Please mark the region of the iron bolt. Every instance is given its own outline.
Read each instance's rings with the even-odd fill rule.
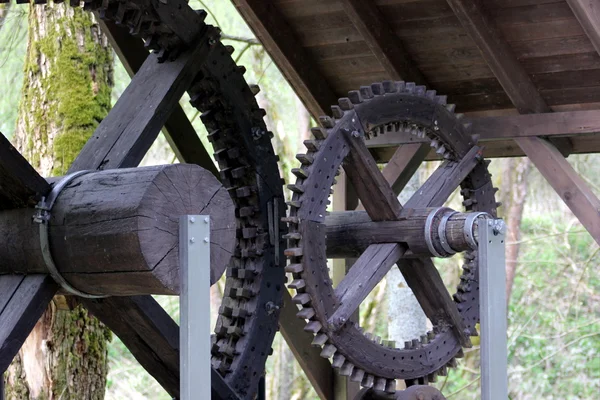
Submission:
[[[352,132],[351,135],[356,138],[357,138],[361,135],[360,134],[359,132],[355,130],[355,131]]]
[[[506,227],[505,222],[501,219],[496,219],[492,221],[490,221],[492,227],[493,233],[496,236],[500,234],[504,234],[506,229]]]
[[[205,217],[204,220],[205,224],[208,224],[209,222],[209,217]]]
[[[190,217],[189,221],[191,222],[189,223],[193,223],[191,224],[195,223],[195,217]]]
[[[209,238],[207,237],[205,237],[204,240],[205,243],[209,243]]]
[[[276,311],[280,309],[280,307],[274,303],[272,302],[268,302],[265,304],[265,308],[268,314],[270,315],[274,313]]]
[[[195,238],[193,237],[192,238],[191,237],[189,241],[191,242],[189,243],[195,243]]]

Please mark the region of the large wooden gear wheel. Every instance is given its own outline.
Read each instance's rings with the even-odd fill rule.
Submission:
[[[202,112],[201,118],[209,133],[208,138],[213,145],[222,183],[234,203],[237,228],[237,243],[228,266],[224,297],[213,337],[212,366],[240,398],[251,399],[256,394],[278,325],[279,307],[282,302],[285,274],[281,265],[284,259],[281,232],[286,226],[279,221],[285,214],[282,184],[275,154],[271,143],[272,133],[268,131],[263,119],[265,112],[259,108],[255,98],[258,88],[250,88],[243,76],[245,69],[236,65],[231,56],[234,49],[219,42],[219,29],[203,23],[206,12],[192,10],[184,0],[175,0],[168,3],[149,0],[134,1],[110,0],[71,1],[72,6],[80,6],[129,30],[130,34],[143,38],[147,48],[155,51],[155,55],[147,60],[169,64],[188,72],[174,78],[191,81],[187,90],[193,106]],[[138,359],[175,398],[179,396],[178,345],[168,340],[176,340],[177,326],[149,295],[132,298],[87,299],[83,302],[124,340]],[[75,161],[69,172],[80,170],[97,170],[137,166],[163,126],[149,122],[123,141],[114,130],[99,128]],[[146,314],[136,317],[156,329],[163,342],[139,346],[138,342],[154,340],[146,332],[134,332],[118,315]],[[180,57],[194,58],[189,53],[202,55],[201,61],[181,66]],[[119,102],[110,112],[114,115],[131,106],[130,102]],[[153,94],[137,99],[142,105]],[[171,111],[161,109],[158,118]],[[165,374],[162,363],[170,363]],[[118,143],[128,148],[120,149]]]
[[[479,319],[477,251],[464,246],[466,260],[458,289],[452,301],[430,257],[434,254],[448,256],[455,252],[445,240],[447,235],[435,236],[439,242],[431,247],[421,238],[394,230],[413,220],[428,221],[430,231],[436,232],[442,222],[446,225],[459,215],[441,207],[459,186],[466,212],[461,219],[475,221],[481,212],[496,217],[495,192],[480,149],[472,138],[468,128],[454,112],[454,106],[445,104],[447,99],[412,83],[382,82],[353,91],[332,108],[333,118],[321,117],[322,128],[313,128],[314,140],[305,141],[308,153],[297,155],[303,166],[294,170],[298,182],[289,186],[293,193],[289,217],[289,248],[285,251],[291,262],[285,270],[293,276],[289,287],[297,292],[293,300],[300,307],[298,317],[306,320],[305,331],[315,334],[313,345],[322,347],[321,357],[332,358],[333,367],[352,380],[381,391],[395,392],[395,379],[405,379],[408,385],[433,381],[437,374],[445,374],[447,366],[454,366],[464,347],[471,347],[469,337],[477,334],[475,327]],[[400,346],[363,331],[350,316],[394,264],[398,265],[433,326],[433,330]],[[444,162],[403,207],[379,170],[364,142],[375,136],[402,132],[428,138]],[[340,166],[344,169],[367,213],[337,212],[328,217],[328,200]],[[347,258],[361,255],[343,280],[334,288],[328,272],[327,259],[345,252]],[[369,226],[372,234],[354,237],[363,227]],[[468,241],[466,228],[464,238],[462,232],[449,238]],[[387,228],[388,235],[377,234]],[[356,254],[350,254],[353,246]]]

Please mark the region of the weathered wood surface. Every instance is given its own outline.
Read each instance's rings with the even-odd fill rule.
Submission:
[[[345,139],[350,149],[348,156],[344,159],[343,166],[345,171],[364,207],[373,220],[393,220],[398,218],[401,214],[402,208],[395,194],[378,167],[374,159],[368,150],[362,137],[360,137],[358,131],[352,131],[346,130],[345,135]]]
[[[234,250],[236,225],[233,204],[226,190],[210,172],[194,165],[178,164],[177,165],[104,171],[87,174],[77,178],[63,190],[54,206],[49,224],[49,237],[54,261],[62,275],[75,287],[87,293],[110,295],[159,294],[177,294],[180,286],[178,248],[178,217],[184,214],[211,214],[211,283],[215,283],[224,271]],[[34,211],[27,209],[1,212],[0,238],[4,245],[0,250],[0,274],[15,273],[43,273],[47,271],[40,248],[39,226],[31,220]]]
[[[333,372],[330,364],[327,360],[320,356],[320,350],[311,344],[313,337],[304,333],[305,322],[297,317],[298,309],[294,303],[287,289],[283,294],[283,306],[279,317],[280,325],[285,324],[285,330],[282,326],[281,333],[301,367],[306,374],[317,394],[321,399],[328,400],[333,399]]]
[[[426,79],[412,61],[410,56],[403,46],[400,40],[388,24],[375,2],[360,0],[343,0],[342,3],[346,12],[348,17],[360,33],[375,56],[381,64],[391,79],[414,82],[420,85],[428,85]]]
[[[85,169],[105,169],[133,167],[137,166],[161,130],[174,107],[179,101],[194,79],[201,63],[207,56],[211,48],[207,43],[199,42],[197,46],[180,55],[176,61],[170,62],[158,63],[156,54],[149,55],[142,67],[134,77],[111,111],[98,127],[70,168],[69,173]]]
[[[513,53],[509,45],[498,30],[494,22],[487,15],[477,0],[446,0],[461,23],[481,52],[488,65],[517,109],[521,114],[540,113],[553,112],[533,83],[528,74]],[[569,154],[572,150],[572,145],[568,138],[552,138],[553,143],[565,154]]]
[[[165,123],[163,132],[172,149],[180,162],[196,164],[210,171],[220,180],[220,175],[211,157],[204,146],[182,108],[179,104],[175,104],[171,113]],[[107,36],[123,65],[131,77],[136,74],[150,54],[144,46],[142,38],[131,36],[126,30],[112,22],[98,18],[102,30]]]
[[[567,0],[567,1],[577,19],[588,36],[595,48],[596,52],[600,54],[600,6],[596,0]]]
[[[24,207],[34,205],[40,200],[42,196],[49,192],[50,186],[21,155],[11,144],[4,135],[0,132],[0,210]]]
[[[7,369],[23,343],[58,289],[57,285],[49,275],[29,275],[27,276],[0,276],[0,375]]]
[[[399,146],[392,157],[382,171],[382,174],[391,187],[394,193],[399,194],[404,188],[409,181],[416,172],[430,150],[429,143],[414,143]]]
[[[179,327],[159,304],[150,296],[132,296],[130,297],[113,297],[99,300],[81,299],[86,308],[117,334],[138,361],[158,382],[171,396],[178,398],[180,393],[179,378],[180,369],[179,358]],[[132,325],[137,326],[137,330],[131,328]]]
[[[327,258],[343,258],[358,257],[370,244],[395,243],[406,243],[410,250],[410,256],[433,256],[427,248],[425,240],[425,225],[427,217],[434,209],[404,209],[405,218],[397,221],[372,221],[366,212],[360,211],[332,212],[325,220],[327,236]],[[449,218],[446,228],[446,237],[451,247],[457,251],[465,251],[471,249],[463,236],[464,222],[468,214],[458,213]],[[437,245],[439,239],[436,224],[433,234],[433,239]]]
[[[344,278],[335,289],[335,295],[339,303],[339,305],[328,321],[329,325],[335,330],[340,329],[345,323],[349,321],[351,315],[357,310],[360,305],[403,254],[406,250],[406,248],[396,243],[386,243],[380,244],[370,245],[360,256],[353,265]]]
[[[260,0],[232,0],[240,13],[248,22],[257,37],[265,47],[286,78],[290,83],[313,117],[317,118],[322,115],[327,115],[330,106],[337,103],[337,95],[333,92],[328,83],[328,79],[320,73],[319,67],[313,60],[312,55],[302,47],[292,28],[278,11],[273,2]]]
[[[595,193],[593,193],[587,184],[578,174],[564,157],[551,143],[539,138],[520,138],[517,142],[542,174],[596,241],[600,245],[600,201]]]

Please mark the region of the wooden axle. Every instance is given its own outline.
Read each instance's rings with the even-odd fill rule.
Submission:
[[[181,215],[200,214],[211,216],[211,266],[211,284],[220,277],[233,253],[236,241],[236,222],[233,202],[226,190],[211,173],[195,165],[180,164],[174,165],[93,172],[76,178],[63,189],[52,209],[49,224],[49,240],[52,257],[61,275],[76,289],[90,294],[107,295],[179,294],[178,220]],[[0,211],[0,274],[30,274],[47,272],[40,245],[40,225],[33,221],[34,208]]]
[[[470,213],[459,213],[447,208],[439,209],[435,208],[409,209],[404,208],[398,221],[373,221],[365,211],[333,212],[325,218],[327,241],[327,258],[357,258],[370,244],[395,243],[406,243],[410,250],[404,257],[421,256],[435,256],[427,245],[426,234],[431,234],[432,244],[437,252],[445,256],[449,254],[444,251],[438,229],[443,218],[447,215],[447,222],[444,230],[447,243],[455,252],[469,251],[473,247],[465,236],[465,222]],[[477,220],[467,230],[477,242]],[[438,209],[440,211],[431,218],[431,226],[427,226],[427,218]]]

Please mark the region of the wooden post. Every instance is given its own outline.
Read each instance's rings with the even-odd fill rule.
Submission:
[[[49,241],[54,262],[62,275],[72,286],[86,293],[105,295],[179,294],[178,243],[178,219],[180,215],[205,213],[213,215],[212,226],[211,265],[218,267],[211,271],[213,283],[220,277],[228,262],[235,245],[235,227],[234,206],[226,190],[210,172],[193,165],[180,164],[176,165],[94,172],[75,178],[61,193],[51,212],[49,224]],[[0,212],[0,239],[3,244],[0,249],[0,274],[15,274],[48,273],[41,249],[39,225],[32,221],[34,209],[19,209]]]
[[[338,184],[334,187],[333,202],[333,210],[338,211],[354,210],[358,205],[358,198],[351,185],[345,172],[342,169],[338,180]],[[360,389],[359,383],[350,381],[348,377],[342,376],[336,373],[334,376],[334,400],[351,400],[356,396]],[[354,263],[355,259],[333,259],[333,283],[335,287],[341,282]],[[351,319],[359,323],[359,310],[352,315]]]

